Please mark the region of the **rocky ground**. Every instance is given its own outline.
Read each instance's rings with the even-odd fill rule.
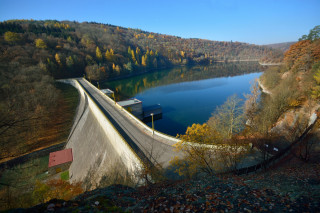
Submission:
[[[136,189],[120,185],[115,185],[105,188],[87,192],[70,201],[56,200],[51,200],[50,202],[36,206],[30,209],[16,209],[11,212],[119,212],[261,212],[320,212],[320,163],[305,163],[296,159],[289,165],[267,171],[240,177],[231,175],[219,177],[215,176],[190,180],[178,181],[168,181],[150,186],[140,187]]]

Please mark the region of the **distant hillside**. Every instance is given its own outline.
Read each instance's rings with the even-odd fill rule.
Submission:
[[[271,48],[278,49],[284,52],[287,52],[285,51],[289,50],[290,46],[294,44],[295,43],[297,42],[285,42],[283,43],[279,43],[264,45]]]
[[[269,47],[237,42],[224,42],[199,39],[183,39],[179,37],[143,31],[138,29],[123,28],[111,25],[96,23],[90,23],[86,22],[82,23],[66,21],[61,22],[53,20],[40,21],[26,20],[11,20],[0,23],[0,50],[3,54],[0,57],[0,62],[17,62],[22,66],[27,66],[40,64],[56,78],[61,78],[81,76],[85,74],[90,78],[94,80],[106,79],[111,77],[130,74],[134,72],[142,72],[179,65],[209,64],[215,61],[246,60],[257,60],[270,55],[274,58],[282,58],[282,53]]]

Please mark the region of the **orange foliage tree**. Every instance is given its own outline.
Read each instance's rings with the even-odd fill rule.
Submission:
[[[303,59],[309,56],[310,56],[310,47],[311,41],[307,40],[302,40],[304,41],[300,41],[290,46],[290,48],[285,54],[284,60],[288,68],[290,69],[294,67],[296,67],[305,62],[301,59]]]

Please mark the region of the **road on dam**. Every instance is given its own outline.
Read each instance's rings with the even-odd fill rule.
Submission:
[[[127,113],[123,108],[118,105],[111,99],[102,93],[90,83],[83,79],[78,79],[79,84],[83,87],[88,94],[110,121],[126,141],[136,153],[144,163],[160,164],[164,167],[168,166],[171,159],[176,156],[180,156],[184,155],[180,152],[177,152],[173,146],[177,141],[176,139],[166,136],[162,136],[162,134],[154,134],[147,126],[143,125]]]

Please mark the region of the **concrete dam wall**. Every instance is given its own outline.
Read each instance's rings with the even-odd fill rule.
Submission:
[[[78,89],[80,96],[80,101],[71,132],[67,143],[66,148],[72,148],[73,152],[73,161],[69,170],[70,182],[83,182],[86,189],[93,189],[99,186],[101,182],[107,177],[109,173],[119,169],[129,174],[133,175],[142,168],[142,162],[136,154],[118,132],[111,123],[81,86],[76,80],[61,80],[61,82],[68,83],[72,85]]]

